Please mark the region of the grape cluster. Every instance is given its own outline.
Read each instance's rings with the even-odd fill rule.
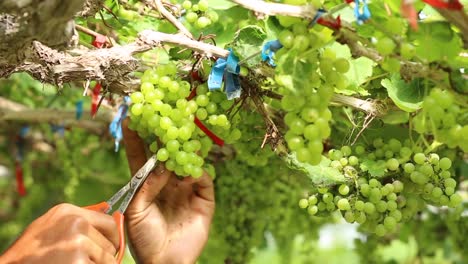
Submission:
[[[156,70],[147,70],[142,76],[141,91],[131,94],[132,105],[130,111],[131,121],[129,127],[137,131],[142,138],[151,140],[150,150],[156,154],[158,160],[165,162],[166,167],[180,176],[191,176],[196,178],[202,176],[203,172],[204,159],[208,154],[214,142],[199,128],[194,123],[195,117],[208,123],[214,131],[227,131],[232,126],[226,115],[217,113],[223,109],[224,101],[228,101],[222,92],[209,92],[206,86],[199,86],[196,91],[196,96],[191,100],[186,99],[191,93],[189,83],[176,77],[177,68],[174,64],[160,65]]]
[[[219,175],[215,181],[217,202],[217,209],[214,217],[212,230],[207,248],[213,248],[216,252],[220,252],[220,244],[230,246],[221,249],[224,255],[224,259],[215,262],[220,263],[230,263],[235,264],[248,263],[253,254],[252,248],[260,247],[264,241],[265,231],[271,232],[279,245],[285,251],[283,247],[291,244],[291,237],[302,233],[310,224],[310,219],[306,215],[302,214],[294,204],[301,195],[299,183],[293,177],[288,168],[282,165],[283,161],[275,156],[268,158],[269,166],[254,165],[250,166],[236,158],[215,164]],[[259,129],[255,134],[262,134]],[[210,256],[210,263],[214,260]]]
[[[436,140],[445,143],[452,148],[459,146],[464,152],[468,151],[468,139],[466,136],[468,133],[467,116],[468,112],[456,104],[452,94],[449,92],[435,87],[424,100],[423,105],[423,109],[414,119],[415,130],[422,134],[427,132],[434,135]]]
[[[209,4],[207,0],[199,0],[197,4],[192,4],[192,1],[187,0],[182,3],[182,7],[186,10],[186,21],[194,26],[198,29],[203,29],[207,27],[213,23],[217,22],[219,18],[217,13],[213,10],[209,8]]]
[[[331,111],[327,108],[335,90],[347,88],[348,80],[344,74],[350,69],[350,63],[345,58],[337,58],[335,52],[329,48],[322,50],[317,49],[320,45],[321,41],[318,34],[308,29],[306,23],[296,23],[292,28],[283,30],[279,35],[279,40],[284,47],[277,53],[278,61],[283,56],[290,56],[290,52],[295,50],[301,59],[304,53],[308,55],[305,59],[308,66],[313,68],[312,74],[303,77],[302,83],[296,85],[293,80],[291,86],[290,76],[281,75],[282,66],[278,67],[279,73],[276,77],[276,81],[280,88],[278,92],[283,95],[281,102],[281,107],[286,113],[284,120],[289,129],[285,135],[286,141],[290,150],[296,152],[297,159],[301,162],[315,165],[320,162],[323,149],[322,141],[330,136],[331,130],[329,123],[332,117]]]
[[[337,210],[341,212],[346,221],[351,223],[358,222],[365,231],[372,232],[379,236],[394,232],[399,222],[408,221],[427,204],[441,206],[458,207],[462,201],[462,197],[455,192],[456,180],[451,176],[450,169],[452,164],[449,158],[441,158],[435,153],[425,154],[420,152],[420,148],[411,148],[409,142],[402,144],[399,140],[391,139],[386,143],[381,139],[376,139],[371,146],[366,148],[361,145],[354,147],[344,146],[339,150],[333,149],[328,152],[329,167],[342,173],[347,181],[337,186],[327,186],[314,190],[310,196],[299,201],[299,207],[307,210],[310,215],[327,215]],[[376,173],[371,170],[378,168],[384,173]]]

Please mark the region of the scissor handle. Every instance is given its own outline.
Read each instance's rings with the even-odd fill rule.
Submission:
[[[118,252],[116,257],[117,261],[117,263],[121,264],[125,251],[126,245],[124,227],[124,214],[119,211],[115,211],[112,215],[112,216],[114,220],[117,225],[119,237],[119,247]]]
[[[124,223],[124,214],[117,210],[112,215],[113,218],[116,224],[118,229],[119,241],[119,247],[116,256],[117,263],[121,263],[124,255],[125,253],[126,244],[125,240]],[[83,207],[86,209],[98,212],[107,213],[111,208],[111,207],[108,202],[101,202],[101,203],[89,206]]]
[[[101,202],[101,203],[89,206],[84,207],[84,209],[88,209],[89,210],[98,212],[107,213],[111,208],[110,204],[107,202]]]

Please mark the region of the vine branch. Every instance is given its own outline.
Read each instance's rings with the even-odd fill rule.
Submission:
[[[175,17],[165,8],[161,0],[153,0],[152,3],[159,13],[163,16],[177,28],[181,33],[190,38],[193,39],[193,36],[189,30]],[[150,2],[152,1],[147,1]]]
[[[18,103],[9,100],[5,98],[0,97],[0,123],[9,122],[45,123],[52,123],[58,125],[62,125],[65,127],[79,127],[90,131],[94,133],[101,134],[107,131],[108,124],[112,121],[113,115],[110,111],[106,111],[106,109],[100,109],[94,119],[90,117],[90,111],[83,111],[82,119],[78,120],[76,118],[76,111],[71,110],[53,109],[33,109]]]
[[[193,40],[180,34],[169,34],[148,30],[140,32],[135,42],[125,46],[116,46],[107,49],[87,50],[71,50],[67,53],[63,53],[50,48],[37,41],[33,42],[33,46],[29,59],[20,65],[3,67],[0,63],[0,78],[4,78],[16,72],[26,72],[33,76],[34,78],[43,82],[61,85],[68,82],[91,80],[99,81],[109,87],[110,91],[121,93],[125,93],[127,83],[131,82],[131,78],[129,74],[137,69],[139,65],[138,60],[132,55],[146,51],[163,44],[173,44],[182,47],[188,48],[206,56],[227,57],[230,52],[210,44]]]

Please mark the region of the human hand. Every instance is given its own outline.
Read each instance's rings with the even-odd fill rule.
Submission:
[[[115,256],[118,245],[118,238],[117,227],[112,217],[108,215],[88,210],[68,204],[61,204],[54,207],[30,224],[20,237],[0,258],[0,263],[78,263],[82,264],[95,263],[116,263]]]
[[[215,207],[213,182],[210,176],[205,173],[200,179],[187,178],[181,181],[174,174],[166,169],[161,163],[148,177],[128,208],[125,215],[129,240],[135,257],[139,263],[163,263],[167,264],[176,263],[195,263],[208,239],[209,231]],[[133,176],[147,161],[143,142],[136,133],[128,129],[125,121],[123,126],[124,138],[130,169]]]

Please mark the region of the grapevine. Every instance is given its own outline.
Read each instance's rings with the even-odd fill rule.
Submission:
[[[274,250],[279,263],[310,263],[318,255],[334,255],[318,246],[323,238],[322,229],[328,224],[353,224],[363,238],[349,248],[364,263],[395,262],[400,263],[464,263],[466,242],[467,172],[468,129],[467,70],[468,25],[466,1],[423,1],[251,0],[130,0],[84,1],[84,5],[64,5],[58,0],[44,0],[44,7],[35,2],[19,4],[8,1],[0,6],[0,173],[0,212],[0,219],[6,223],[0,230],[0,249],[5,249],[31,220],[56,203],[64,201],[84,205],[103,198],[125,181],[127,173],[124,151],[118,148],[122,139],[122,121],[128,117],[130,126],[146,143],[149,151],[181,180],[185,177],[200,178],[206,170],[215,182],[216,210],[208,243],[199,263],[249,263]],[[416,250],[403,261],[387,253],[399,246]],[[16,193],[18,172],[22,173],[27,194]],[[31,131],[26,136],[20,133],[25,126]],[[59,13],[54,6],[63,6]]]

